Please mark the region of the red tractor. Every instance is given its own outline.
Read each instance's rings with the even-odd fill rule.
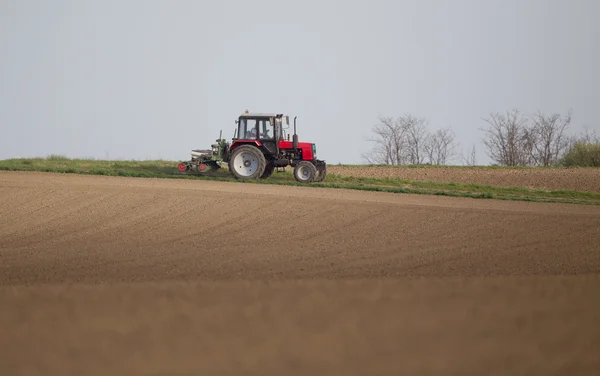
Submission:
[[[289,128],[289,117],[285,115],[285,128],[283,122],[284,118],[283,114],[250,113],[247,111],[236,120],[237,127],[231,144],[221,137],[212,146],[212,150],[192,150],[191,160],[179,163],[178,168],[181,173],[195,172],[204,175],[220,168],[220,163],[227,162],[229,169],[235,178],[242,180],[255,179],[265,179],[272,175],[276,168],[294,167],[294,176],[297,181],[305,183],[320,182],[325,179],[327,170],[325,161],[317,159],[315,143],[299,142],[296,132],[296,118],[294,118],[294,133],[291,141],[284,131]]]
[[[289,128],[289,116],[285,116],[285,122],[288,127],[284,128],[283,122],[284,114],[256,113],[251,113],[247,111],[235,121],[238,126],[231,143],[226,149],[223,158],[228,164],[230,171],[236,178],[241,180],[248,179],[267,178],[273,173],[275,169],[290,166],[294,167],[294,176],[297,181],[305,183],[324,181],[327,171],[325,161],[317,159],[315,143],[298,142],[298,136],[296,132],[296,118],[294,118],[294,133],[291,141],[285,134],[285,129]]]

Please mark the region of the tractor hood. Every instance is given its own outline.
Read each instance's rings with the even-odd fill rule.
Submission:
[[[317,154],[316,146],[314,143],[306,142],[298,142],[298,148],[302,150],[303,159],[308,160],[317,159]],[[283,140],[279,142],[279,149],[293,149],[293,141]]]

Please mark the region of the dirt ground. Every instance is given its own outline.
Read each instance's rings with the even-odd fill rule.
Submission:
[[[329,173],[345,176],[375,178],[392,178],[404,180],[487,185],[505,187],[518,187],[534,189],[559,190],[570,190],[590,192],[600,192],[600,169],[594,168],[538,168],[534,169],[504,168],[472,168],[438,167],[417,168],[376,166],[372,167],[348,167],[331,165],[327,167]]]
[[[549,375],[596,375],[600,365],[600,208],[593,206],[530,203],[232,183],[11,172],[0,172],[0,367],[3,375],[240,375]]]

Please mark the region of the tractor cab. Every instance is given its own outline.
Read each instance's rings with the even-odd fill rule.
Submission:
[[[283,118],[283,114],[259,113],[250,113],[247,111],[240,116],[236,122],[238,126],[234,134],[234,141],[248,140],[249,141],[254,140],[271,142],[284,139]],[[289,126],[289,117],[286,115],[286,122]]]
[[[273,113],[250,113],[247,111],[236,120],[237,128],[234,133],[232,148],[233,150],[241,144],[246,144],[250,143],[262,149],[266,157],[271,159],[276,158],[280,153],[280,142],[284,141],[285,133],[283,123],[284,115]],[[289,116],[285,116],[286,122],[289,126]]]

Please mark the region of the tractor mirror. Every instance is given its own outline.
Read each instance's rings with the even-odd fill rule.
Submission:
[[[289,125],[289,117],[290,116],[286,115],[286,125]]]

